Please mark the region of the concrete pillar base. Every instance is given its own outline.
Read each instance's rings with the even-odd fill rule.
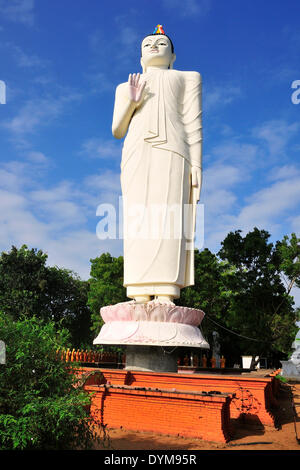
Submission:
[[[160,372],[178,372],[178,367],[177,363],[178,355],[178,348],[171,348],[164,346],[165,347],[157,346],[134,346],[126,346],[126,359],[125,370],[147,371]]]

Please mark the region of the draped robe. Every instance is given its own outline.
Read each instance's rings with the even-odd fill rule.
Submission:
[[[188,243],[193,239],[195,228],[195,207],[196,203],[191,182],[191,166],[201,167],[201,145],[202,137],[201,114],[201,78],[199,73],[160,69],[143,74],[146,84],[144,99],[132,116],[123,146],[121,166],[121,182],[123,201],[124,239],[124,285],[127,289],[127,296],[132,298],[136,295],[171,295],[179,298],[181,288],[194,284],[194,255],[191,243],[188,250]],[[117,87],[115,107],[127,94],[127,82]],[[193,211],[185,210],[189,204]]]

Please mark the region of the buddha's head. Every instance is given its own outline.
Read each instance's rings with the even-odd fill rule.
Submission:
[[[157,67],[167,68],[171,69],[176,58],[174,51],[174,47],[172,41],[167,35],[163,34],[156,34],[147,35],[143,40],[141,46],[141,65],[144,73],[146,72],[148,67],[152,66]]]

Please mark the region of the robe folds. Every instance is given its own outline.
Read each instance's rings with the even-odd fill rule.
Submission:
[[[141,76],[146,82],[145,94],[141,103],[132,116],[123,146],[121,166],[121,182],[123,201],[124,239],[124,285],[127,289],[127,296],[164,294],[179,297],[181,288],[194,284],[193,245],[190,243],[194,236],[195,226],[195,208],[196,202],[191,184],[191,166],[201,167],[201,145],[202,137],[201,114],[201,78],[199,73],[173,70],[155,70]],[[126,94],[126,84],[120,84],[117,94]]]

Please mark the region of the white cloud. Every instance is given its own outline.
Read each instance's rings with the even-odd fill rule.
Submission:
[[[4,18],[10,21],[24,24],[31,27],[34,23],[34,8],[35,0],[0,0],[0,6],[1,12]]]
[[[0,187],[5,188],[9,190],[16,191],[22,190],[32,183],[32,180],[40,176],[40,170],[36,168],[34,174],[32,174],[32,170],[27,162],[12,160],[6,163],[3,163],[0,169]]]
[[[105,36],[102,30],[98,29],[94,31],[92,31],[89,35],[89,44],[92,50],[96,52],[101,54],[105,54],[106,50],[104,47],[100,47],[102,46],[100,45],[105,43]]]
[[[296,177],[277,182],[272,185],[257,192],[248,199],[249,204],[242,210],[238,220],[243,221],[247,221],[253,224],[255,220],[264,223],[277,219],[278,221],[288,214],[291,211],[298,208],[300,203],[300,177],[296,175]]]
[[[65,220],[60,219],[57,213],[51,213],[51,207],[48,213],[51,218],[51,223],[41,221],[37,213],[36,208],[32,206],[26,196],[18,195],[11,192],[0,190],[0,222],[1,226],[0,237],[0,250],[8,251],[12,245],[19,247],[26,243],[29,247],[41,249],[48,254],[48,264],[69,269],[76,272],[84,279],[88,279],[90,271],[90,258],[94,258],[105,252],[109,252],[113,255],[117,256],[121,254],[122,250],[122,242],[119,240],[99,240],[96,235],[96,226],[94,231],[90,231],[85,228],[83,221],[78,220],[74,223],[74,216],[73,211],[65,207],[63,209]]]
[[[263,141],[266,145],[270,156],[279,156],[286,151],[287,144],[289,143],[290,139],[296,135],[300,128],[300,123],[296,122],[296,123],[289,124],[283,120],[272,120],[266,122],[259,126],[253,129],[253,136]]]
[[[225,190],[223,185],[218,188],[215,193],[211,192],[207,192],[207,204],[205,201],[205,228],[206,236],[205,245],[214,251],[219,250],[219,244],[230,231],[240,229],[246,233],[256,227],[267,230],[273,238],[280,239],[284,235],[294,231],[299,234],[300,222],[300,174],[275,182],[251,194],[243,201],[239,201],[238,207],[234,205],[235,201],[232,187]]]
[[[92,158],[111,159],[116,159],[121,157],[121,153],[122,145],[119,141],[113,140],[106,140],[99,138],[91,138],[82,143],[81,153],[86,155]]]
[[[49,74],[45,75],[42,75],[36,76],[33,78],[33,82],[40,85],[44,86],[48,86],[53,80],[49,75]]]
[[[42,189],[30,192],[31,200],[42,202],[40,203],[55,203],[61,200],[64,200],[68,198],[72,195],[74,196],[73,192],[72,183],[69,181],[63,181],[56,186],[49,189]]]
[[[39,68],[46,66],[49,62],[33,54],[28,54],[23,51],[19,46],[11,42],[7,42],[3,44],[2,43],[1,47],[9,51],[10,56],[12,56],[19,67],[24,68],[30,68],[34,67]]]
[[[35,214],[47,221],[49,228],[52,232],[61,233],[67,228],[80,225],[86,223],[87,219],[86,211],[83,203],[75,197],[72,191],[64,193],[63,187],[59,186],[45,190],[40,190],[34,191],[28,194],[29,201],[34,203],[33,206]]]
[[[48,252],[48,264],[66,268],[78,273],[82,279],[88,279],[90,274],[90,259],[95,258],[105,252],[109,252],[112,256],[119,256],[122,252],[122,241],[118,240],[99,240],[96,235],[96,232],[92,233],[84,229],[75,231],[57,240],[51,239],[44,244],[43,251]]]
[[[203,16],[207,15],[211,8],[211,0],[186,0],[183,2],[179,0],[163,0],[163,6],[168,10],[177,11],[181,16],[190,17],[195,17]]]
[[[140,66],[139,62],[140,52],[140,46],[142,38],[138,32],[140,23],[139,18],[140,12],[129,7],[126,14],[117,15],[114,19],[116,33],[108,43],[102,29],[98,29],[91,32],[89,36],[89,41],[90,47],[96,57],[96,62],[94,66],[95,77],[97,78],[97,72],[100,63],[101,69],[98,73],[107,88],[109,83],[113,83],[115,76],[121,74],[128,74],[132,67]],[[103,66],[108,72],[107,74],[103,72]],[[131,70],[132,73],[138,70]],[[99,84],[101,91],[101,82]]]
[[[293,287],[291,291],[291,292],[290,296],[291,295],[294,297],[295,307],[300,307],[300,289],[296,287]]]
[[[236,99],[241,97],[242,95],[240,87],[232,85],[228,85],[209,87],[206,90],[203,86],[203,109],[205,112],[210,111],[214,109],[218,106],[223,106],[231,103]]]
[[[43,165],[48,165],[50,161],[50,159],[43,153],[39,151],[29,151],[27,155],[28,160],[36,164]]]
[[[115,89],[115,86],[111,80],[110,80],[108,75],[107,75],[103,72],[94,72],[96,73],[91,74],[93,73],[86,74],[86,76],[90,84],[89,92],[93,93],[103,93],[111,91]]]
[[[205,238],[204,245],[216,253],[220,248],[220,243],[230,231],[240,229],[246,233],[256,226],[269,232],[273,240],[281,239],[285,235],[293,232],[300,233],[300,170],[291,159],[289,164],[288,155],[292,140],[296,135],[300,127],[299,123],[290,123],[283,119],[267,121],[247,133],[248,141],[244,138],[236,136],[232,133],[228,138],[210,149],[210,155],[203,158],[208,166],[203,175],[203,189],[200,202],[205,205]],[[274,166],[277,162],[276,155],[284,156],[280,165]]]
[[[269,179],[272,180],[280,180],[290,178],[292,178],[300,175],[300,168],[298,168],[294,165],[285,165],[281,167],[276,166],[272,169],[269,175]]]
[[[7,214],[14,212],[17,208],[21,208],[22,210],[24,206],[25,208],[26,202],[25,198],[21,195],[2,188],[1,188],[0,192],[1,198],[0,196],[1,208],[0,215],[2,220],[6,220]],[[10,183],[14,182],[10,179]]]
[[[231,187],[235,184],[243,180],[245,171],[240,167],[231,165],[227,165],[223,163],[217,162],[204,171],[203,179],[206,191],[214,192],[220,188],[225,187]]]
[[[25,147],[28,146],[28,142],[25,140],[25,136],[32,134],[40,127],[44,126],[52,122],[60,116],[64,111],[66,105],[73,103],[81,99],[81,95],[75,92],[75,93],[70,92],[56,97],[40,98],[30,99],[22,106],[20,108],[17,114],[9,120],[2,123],[2,127],[9,131],[13,137],[14,141],[17,145]]]
[[[115,19],[118,31],[118,35],[115,41],[114,46],[114,62],[119,69],[124,69],[132,66],[133,62],[136,63],[139,59],[141,38],[137,32],[136,26],[128,26],[128,17],[124,15],[123,17],[118,17]]]
[[[49,228],[57,233],[64,232],[66,228],[70,228],[76,226],[85,226],[90,216],[95,215],[97,205],[99,204],[99,194],[104,194],[100,190],[96,196],[91,189],[86,186],[84,182],[79,185],[72,181],[62,181],[55,186],[47,188],[40,188],[27,193],[28,200],[32,203],[35,211],[39,216],[48,221]]]
[[[240,202],[237,197],[235,192],[236,186],[241,185],[248,178],[246,169],[241,165],[234,165],[235,162],[225,163],[226,159],[220,159],[203,172],[203,190],[201,194],[200,202],[204,204],[204,229],[205,236],[203,245],[215,252],[219,250],[219,245],[233,226],[235,219],[234,215],[240,206]],[[222,151],[220,155],[225,155]]]
[[[258,145],[250,143],[239,142],[236,138],[232,137],[233,138],[228,139],[213,147],[212,152],[213,157],[219,162],[226,162],[226,164],[235,165],[241,167],[245,169],[245,174],[248,173],[259,166],[261,161],[259,157],[261,152]]]
[[[9,121],[3,124],[4,127],[11,132],[16,135],[22,135],[34,132],[37,127],[45,122],[44,120],[48,121],[58,116],[61,111],[62,107],[62,102],[58,101],[54,102],[52,100],[42,99],[28,101],[22,108],[21,108],[16,116]]]
[[[216,239],[216,234],[220,229],[222,233],[227,229],[228,225],[232,220],[232,216],[228,216],[234,213],[239,202],[234,191],[236,185],[240,184],[244,179],[243,172],[240,168],[220,163],[216,163],[203,172],[203,185],[200,202],[204,205],[205,238],[204,242],[206,246],[215,247],[215,243],[212,238]],[[225,223],[226,229],[221,228]]]
[[[34,178],[37,166],[30,164],[13,162],[0,168],[0,250],[9,250],[13,244],[18,247],[25,243],[30,247],[41,249],[49,255],[48,263],[73,270],[84,278],[88,278],[90,269],[90,259],[99,256],[102,252],[107,251],[118,256],[122,251],[122,240],[99,240],[96,235],[96,228],[97,222],[96,207],[105,191],[102,187],[96,198],[89,187],[83,183],[78,190],[74,182],[70,181],[63,181],[54,187],[42,187],[41,181],[36,182]],[[94,229],[88,229],[88,217],[91,213],[95,219]],[[110,176],[106,173],[105,180]],[[111,172],[111,182],[114,177]]]
[[[209,193],[206,199],[204,199],[205,209],[206,214],[208,213],[211,220],[212,225],[215,226],[217,221],[213,220],[215,216],[220,216],[220,214],[227,214],[228,212],[232,213],[234,205],[238,199],[233,192],[220,188],[216,188],[216,190]]]
[[[117,22],[120,26],[119,32],[119,36],[118,40],[128,51],[128,47],[130,48],[134,47],[135,49],[138,44],[139,44],[140,38],[139,34],[137,32],[133,27],[126,25],[122,24],[122,18],[118,18]]]
[[[4,168],[1,168],[0,171],[0,187],[6,189],[13,188],[13,187],[17,188],[19,185],[19,178],[14,174],[8,171]]]
[[[37,242],[44,239],[47,232],[47,225],[37,220],[28,207],[28,202],[24,194],[11,191],[0,190],[0,194],[1,208],[0,213],[1,235],[1,247],[4,251],[13,244],[21,245],[24,243],[28,243],[35,246]]]
[[[121,190],[120,179],[120,172],[116,172],[109,170],[104,170],[104,171],[100,169],[99,171],[96,171],[96,173],[85,178],[84,183],[87,187],[91,188],[95,191],[100,191],[105,192],[109,191],[115,194],[119,194]]]
[[[291,231],[299,235],[300,233],[300,215],[296,214],[288,219],[288,220],[291,225],[292,230]]]

